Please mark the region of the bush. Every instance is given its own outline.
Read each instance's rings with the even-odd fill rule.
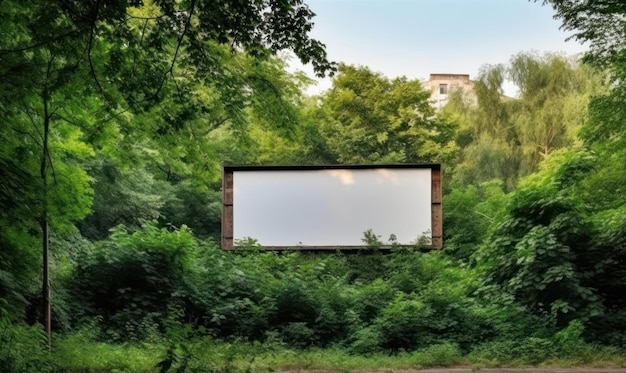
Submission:
[[[51,372],[53,367],[46,350],[46,343],[47,337],[41,325],[27,326],[12,324],[6,314],[0,314],[0,365],[1,371],[6,373]]]
[[[354,331],[351,337],[353,340],[348,349],[351,353],[365,355],[376,353],[381,351],[381,338],[382,340],[381,331],[375,326],[369,326],[360,328]]]
[[[425,320],[432,314],[432,309],[421,301],[404,295],[399,295],[395,300],[384,309],[379,317],[375,320],[375,325],[378,329],[380,333],[380,346],[391,351],[408,351],[424,346],[425,331],[426,329]]]
[[[364,324],[370,324],[377,318],[380,313],[390,302],[394,300],[397,294],[397,290],[391,287],[389,283],[384,281],[381,279],[377,279],[370,283],[358,286],[354,296],[355,298],[352,310],[358,317],[360,322]]]
[[[170,310],[183,305],[188,294],[185,287],[184,276],[190,269],[192,257],[199,249],[198,244],[185,227],[177,231],[158,229],[151,225],[146,225],[143,230],[130,234],[122,228],[115,230],[109,239],[98,244],[94,250],[85,254],[83,259],[79,261],[70,284],[76,295],[77,308],[82,310],[81,316],[85,318],[101,317],[105,334],[111,339],[120,341],[141,340],[157,330],[163,331],[162,320],[165,320]]]
[[[313,295],[316,299],[316,308],[317,314],[316,319],[312,327],[315,332],[318,345],[323,346],[327,346],[336,343],[341,343],[347,339],[353,327],[352,323],[354,322],[351,311],[355,306],[354,295],[349,286],[339,281],[328,281],[319,285],[312,289]]]

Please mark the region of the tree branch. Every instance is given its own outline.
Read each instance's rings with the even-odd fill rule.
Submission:
[[[77,33],[79,30],[72,30],[72,31],[62,34],[52,39],[36,43],[28,46],[12,49],[0,49],[0,54],[9,54],[22,52],[34,49],[36,49],[52,42],[54,42],[72,35]]]
[[[186,20],[184,28],[177,41],[176,49],[169,68],[164,74],[163,78],[160,83],[157,89],[153,95],[154,98],[159,94],[164,85],[168,75],[171,75],[173,78],[173,72],[176,61],[181,48],[184,37],[189,29],[191,23],[191,19],[194,13],[196,4],[196,0],[192,0],[190,7],[189,14]]]
[[[97,19],[100,8],[100,0],[97,0],[96,5],[96,13],[91,22],[87,50],[87,56],[89,64],[91,74],[98,89],[103,95],[105,100],[108,101],[107,97],[106,92],[98,79],[94,64],[93,63],[92,54],[93,42],[95,38],[96,24]]]

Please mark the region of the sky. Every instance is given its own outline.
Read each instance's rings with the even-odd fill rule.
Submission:
[[[390,78],[404,75],[411,79],[427,80],[430,73],[447,73],[470,74],[471,79],[475,78],[483,65],[507,63],[512,56],[521,52],[556,52],[574,55],[585,51],[586,47],[573,40],[564,41],[570,34],[560,30],[560,21],[553,19],[553,8],[534,1],[522,0],[304,0],[316,15],[311,36],[325,44],[329,59],[338,62],[365,66]],[[315,95],[331,87],[331,79],[324,79],[306,92]],[[292,68],[304,71],[313,78],[312,68],[292,61]],[[514,96],[517,90],[510,82],[504,88],[507,95]]]
[[[248,237],[255,238],[262,246],[354,246],[365,245],[362,241],[366,230],[371,229],[386,243],[391,234],[395,234],[398,243],[407,245],[415,243],[419,237],[431,230],[431,168],[403,169],[355,169],[267,171],[234,171],[233,176],[233,225],[235,241]]]

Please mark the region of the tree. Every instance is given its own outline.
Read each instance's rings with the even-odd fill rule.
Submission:
[[[618,142],[622,132],[623,103],[626,98],[626,88],[624,82],[626,75],[626,20],[624,16],[626,12],[626,4],[619,1],[601,1],[591,2],[572,0],[544,0],[543,4],[550,4],[556,12],[555,18],[562,20],[562,29],[575,33],[570,37],[584,43],[589,43],[590,48],[585,56],[585,60],[608,70],[606,78],[612,83],[603,95],[599,92],[592,100],[589,106],[592,118],[590,122],[583,130],[583,137],[588,144],[595,142],[614,143]]]
[[[626,54],[625,50],[626,32],[626,20],[624,16],[626,12],[626,4],[620,1],[599,1],[565,0],[544,0],[543,4],[550,4],[556,12],[555,18],[563,20],[562,29],[575,32],[571,37],[583,43],[589,43],[590,48],[586,56],[587,60],[607,66],[614,64],[623,64]]]
[[[40,220],[44,263],[43,290],[45,323],[50,334],[48,263],[48,222],[69,223],[84,216],[90,203],[88,178],[78,163],[93,151],[93,147],[109,147],[119,139],[131,139],[139,128],[161,134],[175,131],[180,123],[186,123],[189,113],[213,111],[213,103],[222,100],[226,109],[225,120],[215,115],[211,126],[234,121],[253,100],[248,92],[270,91],[268,82],[253,74],[243,80],[223,64],[225,45],[237,56],[247,54],[252,65],[266,60],[280,50],[290,49],[305,63],[311,63],[320,76],[333,71],[335,65],[327,60],[323,44],[309,37],[314,13],[300,0],[258,0],[250,2],[194,0],[186,1],[163,0],[132,3],[114,0],[82,1],[34,1],[27,4],[10,0],[0,4],[0,98],[0,117],[9,124],[8,131],[14,141],[3,144],[3,155],[12,158],[23,151],[27,172],[39,175],[39,198],[34,198],[30,211],[34,218]],[[145,120],[158,114],[165,118],[151,129]],[[65,198],[65,212],[50,201]],[[210,95],[214,100],[197,99]],[[69,204],[67,198],[78,199]],[[119,145],[134,144],[130,141]]]
[[[295,117],[294,124],[288,128],[288,132],[256,121],[251,122],[250,136],[255,144],[247,149],[253,149],[254,154],[251,162],[256,162],[262,164],[327,164],[336,162],[335,156],[330,150],[326,139],[322,134],[320,124],[324,119],[319,109],[316,97],[307,97],[303,100],[296,98]]]
[[[81,232],[82,236],[92,241],[99,241],[105,239],[110,233],[110,229],[122,224],[128,231],[137,229],[147,222],[159,218],[161,209],[168,199],[167,196],[172,194],[171,187],[167,181],[158,180],[144,168],[138,168],[130,172],[122,170],[108,159],[97,159],[89,163],[90,173],[94,179],[94,198],[90,213],[77,224]]]
[[[578,64],[574,59],[563,56],[548,54],[541,56],[530,53],[521,53],[512,57],[508,74],[511,79],[520,89],[520,104],[513,120],[518,134],[523,153],[522,170],[523,174],[536,170],[540,161],[556,149],[574,145],[576,141],[576,133],[583,123],[587,114],[587,108],[590,96],[596,93],[600,84],[597,74],[588,66]]]
[[[526,52],[513,56],[508,65],[486,66],[476,81],[474,89],[477,97],[477,107],[472,108],[470,104],[453,100],[449,103],[465,114],[458,117],[460,130],[457,140],[463,147],[462,158],[455,171],[455,178],[462,183],[478,183],[494,178],[504,180],[508,189],[513,189],[519,179],[536,171],[541,161],[555,150],[576,145],[576,134],[584,122],[587,114],[587,105],[591,97],[602,87],[600,74],[594,68],[579,64],[572,58],[551,54],[540,55]],[[502,84],[507,77],[518,86],[520,93],[519,98],[507,98],[502,93]]]
[[[335,155],[337,161],[344,163],[391,162],[429,162],[441,161],[453,154],[456,149],[453,139],[454,128],[451,124],[439,121],[434,116],[434,110],[429,103],[430,93],[421,86],[420,82],[402,77],[391,80],[364,67],[357,67],[341,64],[331,90],[321,97],[321,133],[326,139],[329,148]]]
[[[465,112],[459,125],[461,129],[456,140],[463,146],[459,162],[454,169],[453,179],[462,185],[475,184],[494,179],[502,180],[508,190],[512,189],[517,182],[520,166],[520,154],[518,136],[516,129],[511,122],[511,116],[517,105],[515,100],[503,98],[502,85],[506,77],[506,66],[502,65],[484,66],[474,84],[474,91],[476,95],[477,106],[453,99],[450,104],[460,107]],[[450,108],[444,108],[445,113]]]
[[[33,221],[38,222],[43,250],[43,286],[42,295],[44,306],[43,313],[46,327],[50,335],[49,301],[50,287],[48,278],[49,244],[49,225],[53,224],[58,230],[63,230],[66,225],[84,216],[89,208],[91,196],[88,175],[75,162],[93,154],[93,149],[83,141],[83,128],[70,124],[85,114],[90,102],[80,102],[77,96],[86,90],[77,83],[79,75],[69,74],[76,62],[76,56],[71,55],[73,47],[69,45],[58,45],[57,48],[66,48],[65,52],[56,49],[37,49],[23,55],[21,68],[28,73],[5,80],[7,90],[2,93],[3,102],[9,104],[1,108],[0,116],[6,124],[1,130],[3,134],[2,156],[21,161],[22,168],[27,175],[21,182],[28,183],[21,192],[20,202],[26,204],[20,211],[31,218],[12,216],[9,224],[18,224],[19,220],[32,220],[24,225],[27,233],[21,236],[22,242],[12,242],[23,250],[28,250],[29,241],[26,237],[33,235]]]

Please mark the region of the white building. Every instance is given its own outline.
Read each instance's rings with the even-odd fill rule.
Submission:
[[[425,81],[422,81],[422,85],[431,92],[431,103],[437,111],[447,104],[449,95],[456,90],[461,90],[466,99],[475,104],[476,104],[476,97],[474,93],[474,82],[469,78],[469,74],[462,74],[436,73],[434,74],[430,74],[429,80]]]

